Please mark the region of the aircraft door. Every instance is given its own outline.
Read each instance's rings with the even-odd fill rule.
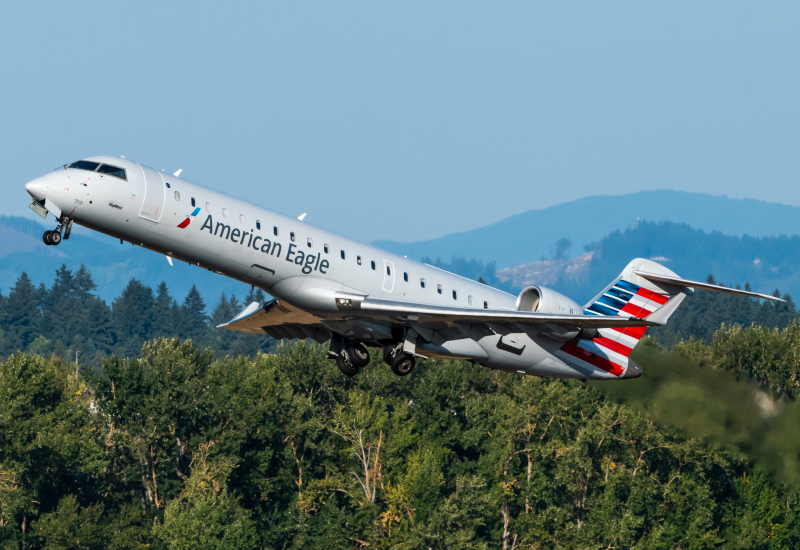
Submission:
[[[158,222],[162,215],[165,202],[165,183],[161,174],[157,171],[141,165],[145,182],[145,191],[142,205],[138,216],[154,222]]]
[[[383,261],[384,267],[384,276],[382,289],[387,292],[392,292],[393,290],[395,273],[394,275],[394,266],[392,262],[385,260]]]

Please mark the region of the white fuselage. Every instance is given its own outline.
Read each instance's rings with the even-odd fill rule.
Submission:
[[[153,170],[126,159],[113,157],[93,157],[85,160],[112,164],[126,169],[126,179],[73,168],[58,170],[31,182],[26,186],[33,197],[46,202],[51,211],[58,211],[83,226],[258,287],[275,297],[307,310],[300,290],[312,287],[369,295],[391,300],[479,309],[516,309],[516,297],[488,286],[335,234],[175,176]],[[467,339],[420,346],[419,352],[426,355],[469,359],[493,368],[530,374],[580,378],[618,378],[602,371],[589,369],[553,355],[563,343],[548,337],[519,332],[503,336],[494,334],[481,339]],[[344,333],[348,328],[332,319],[330,325]],[[235,187],[228,182],[221,187]]]

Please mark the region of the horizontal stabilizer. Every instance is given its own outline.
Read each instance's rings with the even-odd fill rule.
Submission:
[[[756,298],[784,302],[785,300],[774,296],[720,286],[714,284],[697,282],[675,277],[635,270],[634,273],[639,276],[654,282],[663,283],[678,286],[702,289],[719,292],[742,295]]]

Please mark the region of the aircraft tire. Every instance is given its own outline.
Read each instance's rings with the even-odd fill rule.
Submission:
[[[405,376],[409,374],[414,370],[416,361],[414,356],[401,352],[396,354],[394,358],[392,358],[390,365],[393,372],[399,376]]]
[[[364,346],[357,343],[347,347],[347,353],[354,367],[361,368],[369,364],[371,358],[368,352]]]
[[[52,231],[50,235],[50,243],[55,246],[56,245],[60,244],[62,237],[61,233],[57,231]]]
[[[336,359],[336,364],[339,369],[345,376],[352,377],[358,374],[358,368],[354,366],[347,355],[346,351],[339,354]]]
[[[44,232],[43,237],[43,243],[49,246],[53,243],[50,242],[50,236],[52,232],[48,230]]]

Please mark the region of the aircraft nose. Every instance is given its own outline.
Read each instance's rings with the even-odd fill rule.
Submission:
[[[44,200],[46,198],[46,194],[48,187],[48,180],[47,176],[43,176],[27,183],[25,187],[27,191],[35,200],[40,201]]]

